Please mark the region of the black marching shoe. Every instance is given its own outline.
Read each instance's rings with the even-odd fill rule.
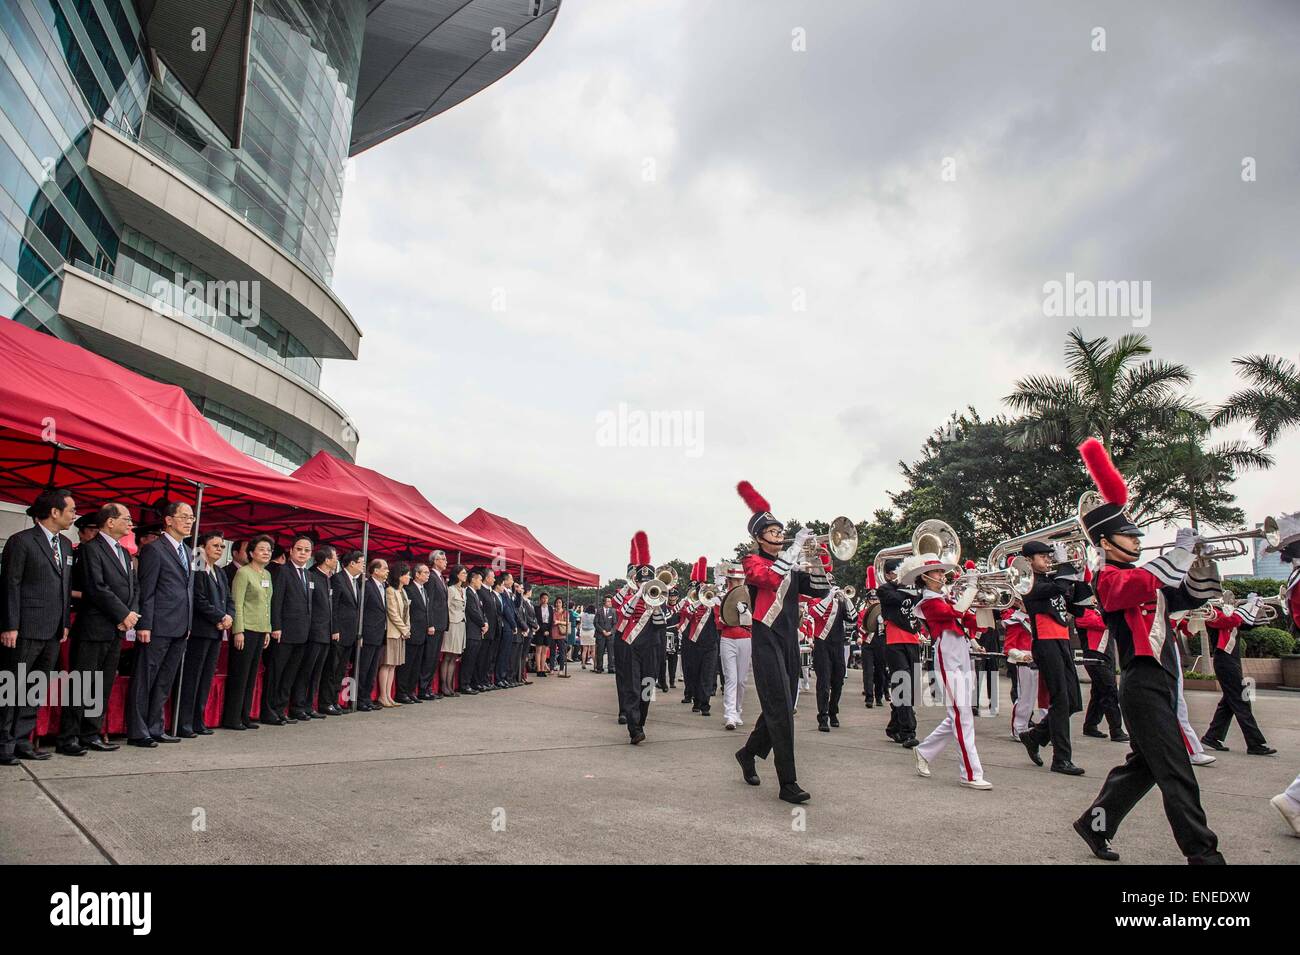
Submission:
[[[1091,830],[1083,819],[1078,819],[1072,824],[1075,830],[1085,842],[1095,857],[1105,861],[1119,861],[1119,854],[1110,847],[1109,840],[1100,834]]]
[[[1221,741],[1213,739],[1207,735],[1201,737],[1201,741],[1204,746],[1210,749],[1221,752],[1227,752],[1231,750]]]
[[[817,720],[817,731],[829,733],[830,731],[830,727],[826,717],[822,715],[818,715]]]
[[[197,735],[194,731],[185,729],[179,729],[177,735],[180,739],[189,739],[196,738]]]
[[[33,748],[29,745],[25,746],[21,746],[15,750],[15,754],[20,760],[41,761],[52,758],[52,753],[48,751],[39,751]]]
[[[832,728],[840,728],[840,723],[836,715],[831,715],[829,719],[829,723]]]
[[[912,749],[919,745],[920,741],[916,736],[911,736],[899,741],[904,748]]]
[[[1085,770],[1069,761],[1058,762],[1053,761],[1049,771],[1072,776],[1081,776],[1085,774]]]
[[[646,739],[645,733],[641,730],[638,730],[635,734],[631,736],[629,741],[631,745],[636,745],[642,742]]]
[[[789,784],[784,784],[780,787],[779,798],[784,801],[791,803],[798,804],[804,803],[810,799],[810,794],[794,783]]]
[[[1123,743],[1130,742],[1131,737],[1127,734],[1121,731],[1120,733],[1113,734],[1109,737],[1111,741]]]
[[[627,721],[625,714],[620,713],[618,717],[617,721],[619,725],[626,725]]]
[[[1276,749],[1266,745],[1259,745],[1257,746],[1249,746],[1246,751],[1248,755],[1267,756],[1276,755],[1277,751]]]
[[[1105,734],[1095,727],[1084,727],[1082,731],[1083,735],[1094,738],[1104,739],[1107,738]]]
[[[1025,747],[1032,762],[1037,766],[1043,766],[1043,761],[1039,752],[1040,746],[1032,736],[1028,730],[1018,735],[1021,742]]]
[[[0,755],[0,766],[14,766],[19,765],[19,760],[16,755]]]
[[[711,715],[709,706],[704,707],[700,708],[699,713],[704,717],[708,717]]]
[[[761,781],[756,771],[754,757],[748,755],[743,748],[737,751],[734,755],[742,770],[742,776],[745,782],[752,786],[756,786],[760,785]]]

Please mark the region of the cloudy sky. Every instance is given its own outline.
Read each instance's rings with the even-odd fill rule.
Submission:
[[[914,458],[926,434],[968,403],[993,416],[1020,375],[1061,372],[1063,336],[1072,326],[1113,338],[1143,321],[1159,356],[1192,366],[1197,397],[1214,403],[1236,387],[1230,358],[1252,352],[1300,354],[1300,96],[1300,8],[1292,2],[865,2],[861,0],[565,0],[554,27],[536,52],[504,80],[443,115],[358,157],[347,192],[335,286],[366,333],[359,362],[328,362],[323,387],[350,411],[360,434],[359,462],[415,484],[455,520],[479,505],[527,524],[558,554],[605,577],[622,573],[631,532],[647,529],[656,561],[731,552],[748,515],[733,486],[748,477],[784,517],[868,517],[901,482],[896,461]],[[1148,317],[1047,317],[1044,283],[1078,279],[1151,282]],[[1278,469],[1236,484],[1249,518],[1299,508],[1300,433],[1277,447]],[[669,448],[644,446],[636,418],[653,413],[676,425]],[[1242,181],[1245,158],[1254,159],[1255,181]]]

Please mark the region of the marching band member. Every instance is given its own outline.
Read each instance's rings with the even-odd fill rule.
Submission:
[[[1225,613],[1221,607],[1215,607],[1213,614],[1206,622],[1206,626],[1217,634],[1213,658],[1214,673],[1223,691],[1210,725],[1201,740],[1204,745],[1219,751],[1229,751],[1224,741],[1234,715],[1247,745],[1247,754],[1273,756],[1278,751],[1269,746],[1253,715],[1250,696],[1243,683],[1238,636],[1238,628],[1246,624],[1255,625],[1261,602],[1257,594],[1251,594],[1239,612]]]
[[[716,599],[715,620],[720,636],[720,660],[723,678],[724,729],[731,730],[743,725],[743,704],[747,678],[750,665],[752,644],[751,633],[752,620],[747,613],[742,615],[741,624],[725,625],[721,616],[721,599]],[[743,568],[730,563],[726,568],[724,575],[727,592],[745,586],[745,576]]]
[[[847,613],[842,590],[833,585],[827,595],[818,601],[801,598],[806,604],[811,625],[812,663],[816,678],[817,721],[819,732],[829,732],[832,727],[839,728],[838,707],[846,671],[844,660],[844,634],[842,622]],[[829,553],[821,552],[820,559],[828,579],[833,570]]]
[[[618,639],[623,645],[621,658],[616,662],[622,717],[628,728],[631,744],[636,745],[645,740],[644,728],[653,694],[661,629],[667,624],[662,607],[651,607],[645,601],[638,588],[624,597],[621,603],[617,602],[621,624]],[[637,531],[633,544],[636,564],[634,575],[639,586],[655,578],[655,569],[651,563],[647,535],[642,531]]]
[[[1053,748],[1051,771],[1068,775],[1083,775],[1085,770],[1073,764],[1070,734],[1070,716],[1082,709],[1082,697],[1069,636],[1067,610],[1082,614],[1079,602],[1091,594],[1091,588],[1080,580],[1074,568],[1063,560],[1064,556],[1042,541],[1029,541],[1022,549],[1022,556],[1029,560],[1034,574],[1033,588],[1022,599],[1033,639],[1032,654],[1038,669],[1040,687],[1045,687],[1049,705],[1047,719],[1021,734],[1020,739],[1035,765],[1042,765],[1039,749],[1050,742]]]
[[[618,706],[618,723],[625,726],[628,721],[623,705],[625,695],[624,682],[627,672],[624,668],[624,657],[627,645],[621,637],[627,620],[624,609],[629,603],[638,599],[639,589],[637,583],[638,568],[640,564],[640,552],[638,536],[634,535],[631,541],[629,561],[624,586],[614,594],[612,600],[616,623],[610,649],[611,667],[616,677],[615,684]]]
[[[793,713],[797,714],[797,705],[799,696],[802,691],[811,689],[812,685],[810,677],[812,663],[814,636],[814,624],[806,604],[801,601],[799,613],[800,618],[797,630],[800,656],[799,678],[795,693]]]
[[[920,595],[915,589],[899,585],[900,560],[891,560],[884,564],[885,582],[877,588],[885,629],[886,657],[889,674],[889,695],[891,716],[885,732],[890,739],[908,748],[917,746],[914,698],[916,687],[916,670],[920,661],[920,621],[913,615],[913,608]],[[913,559],[909,557],[906,563],[914,563]]]
[[[691,579],[693,586],[687,600],[680,613],[681,617],[679,625],[682,641],[680,652],[684,690],[682,703],[694,703],[693,696],[695,677],[695,641],[691,638],[697,619],[702,619],[704,613],[700,610],[699,591],[707,582],[707,559],[701,556],[692,568]]]
[[[699,616],[692,630],[694,665],[694,686],[689,689],[692,700],[692,712],[698,712],[705,717],[711,716],[710,701],[716,687],[716,676],[719,662],[721,622],[718,613],[721,598],[715,597],[712,601],[702,602],[698,610]]]
[[[877,580],[874,566],[867,566],[865,580],[865,597],[856,620],[859,641],[862,647],[861,662],[863,678],[863,690],[866,708],[884,704],[888,679],[885,657],[884,617],[876,612],[874,626],[867,626],[873,608],[878,608],[880,604],[877,592]]]
[[[1103,717],[1107,720],[1110,739],[1117,742],[1128,742],[1130,738],[1124,731],[1115,676],[1115,659],[1112,645],[1106,630],[1106,626],[1095,606],[1091,606],[1074,621],[1083,646],[1084,667],[1090,678],[1090,694],[1084,717],[1083,734],[1095,738],[1107,738],[1098,728]],[[1090,572],[1085,571],[1085,583],[1090,581]]]
[[[678,656],[680,648],[680,620],[683,607],[680,603],[680,594],[677,588],[669,588],[664,614],[666,621],[663,643],[663,659],[660,667],[658,687],[665,693],[676,686]]]
[[[1177,683],[1176,690],[1176,714],[1182,739],[1190,761],[1195,766],[1204,766],[1214,764],[1217,758],[1205,752],[1205,748],[1191,724],[1184,689],[1184,668],[1179,639],[1175,636],[1173,649],[1176,660]],[[1169,614],[1176,634],[1181,634],[1183,638],[1190,640],[1191,634],[1188,625],[1186,611]]]
[[[757,549],[742,561],[753,607],[752,660],[761,713],[745,745],[734,754],[749,785],[760,784],[754,761],[774,753],[781,799],[795,804],[807,801],[811,795],[798,785],[794,753],[794,708],[800,659],[795,631],[800,594],[822,597],[829,589],[819,562],[810,574],[797,568],[806,542],[815,536],[809,528],[800,529],[792,543],[785,542],[781,522],[774,517],[768,504],[748,482],[739,482],[737,490],[752,512],[747,527]]]
[[[1293,835],[1300,838],[1300,774],[1295,779],[1285,791],[1271,798],[1269,803],[1277,809],[1292,829]]]
[[[1028,627],[1028,618],[1018,597],[1012,607],[1008,608],[1003,617],[1005,631],[1004,648],[1007,658],[1008,669],[1015,668],[1011,675],[1014,693],[1011,736],[1016,742],[1020,742],[1020,734],[1026,732],[1034,719],[1041,721],[1045,714],[1037,708],[1038,694],[1038,673],[1032,662],[1032,636]]]
[[[956,571],[955,564],[945,562],[934,556],[927,556],[901,576],[901,583],[906,586],[919,579],[924,589],[915,611],[924,618],[932,639],[935,653],[935,669],[942,683],[947,711],[943,720],[914,750],[917,774],[923,777],[931,777],[929,765],[943,750],[950,740],[955,740],[959,750],[958,770],[961,784],[975,790],[991,790],[992,784],[985,780],[975,743],[972,705],[976,678],[971,659],[972,647],[979,653],[978,625],[969,608],[975,597],[975,588],[957,583],[951,600],[943,593],[947,574]]]
[[[1179,530],[1176,547],[1138,568],[1134,563],[1141,554],[1141,532],[1124,511],[1128,488],[1100,442],[1091,438],[1080,446],[1080,453],[1105,502],[1082,515],[1084,530],[1106,560],[1096,579],[1097,596],[1107,628],[1116,645],[1123,674],[1119,690],[1121,710],[1133,741],[1125,762],[1111,771],[1092,805],[1072,825],[1096,857],[1110,861],[1119,859],[1110,844],[1127,813],[1156,785],[1160,789],[1166,816],[1181,851],[1190,863],[1223,863],[1215,834],[1208,826],[1194,773],[1181,740],[1174,699],[1179,669],[1168,613],[1200,605],[1219,591],[1218,573],[1212,562],[1195,559],[1192,552],[1198,539],[1193,531]]]
[[[1300,511],[1290,514],[1283,514],[1278,517],[1279,544],[1275,547],[1270,545],[1264,549],[1268,553],[1277,552],[1281,560],[1292,568],[1287,581],[1282,590],[1282,605],[1279,616],[1285,618],[1287,628],[1293,636],[1300,637]]]

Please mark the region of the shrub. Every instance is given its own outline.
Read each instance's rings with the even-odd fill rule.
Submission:
[[[1196,670],[1186,670],[1184,673],[1184,681],[1213,681],[1217,678],[1212,674],[1203,673]]]
[[[1239,634],[1243,646],[1242,655],[1249,658],[1274,658],[1295,652],[1295,640],[1286,631],[1271,627],[1256,627]]]
[[[1225,589],[1230,589],[1240,602],[1253,592],[1263,597],[1268,597],[1277,595],[1280,585],[1285,582],[1268,578],[1244,578],[1242,579],[1226,579],[1222,582]]]

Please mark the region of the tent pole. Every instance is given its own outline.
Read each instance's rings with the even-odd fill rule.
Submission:
[[[203,483],[198,483],[194,511],[195,517],[190,544],[189,579],[188,584],[192,603],[195,554],[198,542],[204,487]],[[181,688],[183,681],[184,665],[189,633],[182,647],[181,657],[171,691],[173,701],[171,735],[176,736],[178,729],[180,712]]]
[[[55,477],[56,477],[59,454],[61,447],[56,441],[53,445],[53,453],[51,459],[49,476],[47,484],[51,488],[55,487]]]
[[[362,651],[362,622],[364,611],[365,585],[368,581],[367,567],[368,563],[368,547],[369,525],[367,520],[363,526],[362,552],[363,564],[359,590],[357,595],[358,605],[357,639],[355,645],[353,668],[353,681],[352,708],[354,712],[358,709],[361,690],[360,685],[360,674]]]

